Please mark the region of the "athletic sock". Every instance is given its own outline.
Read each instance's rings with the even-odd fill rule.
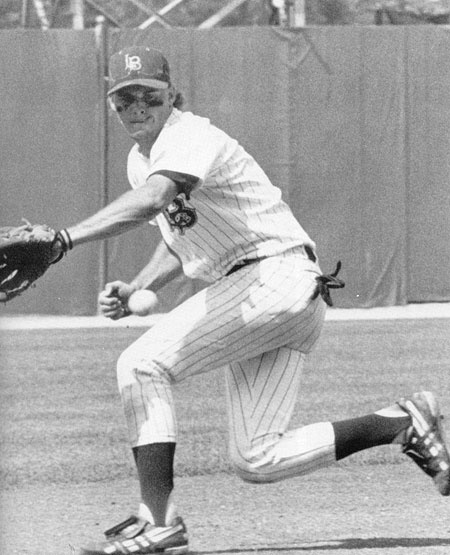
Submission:
[[[411,419],[408,415],[395,417],[380,416],[379,414],[372,414],[365,416],[332,423],[335,434],[336,461],[342,459],[356,452],[372,447],[392,443],[400,433],[408,428],[411,424]]]
[[[133,448],[133,452],[136,464],[140,486],[142,502],[146,505],[152,514],[156,526],[166,526],[166,518],[167,504],[170,494],[173,489],[173,467],[175,448],[176,443],[171,442],[166,443],[157,443],[140,446]]]

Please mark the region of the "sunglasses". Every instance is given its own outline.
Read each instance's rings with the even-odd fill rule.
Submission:
[[[120,113],[128,109],[134,102],[142,102],[148,107],[153,107],[162,106],[164,103],[163,93],[158,91],[150,90],[135,92],[124,90],[114,94],[111,100],[117,112]]]

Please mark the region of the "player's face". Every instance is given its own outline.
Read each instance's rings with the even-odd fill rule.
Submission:
[[[137,85],[133,85],[120,90],[112,96],[111,100],[122,124],[130,136],[139,144],[151,146],[156,139],[170,114],[173,106],[174,94],[171,86],[167,89],[153,89]]]

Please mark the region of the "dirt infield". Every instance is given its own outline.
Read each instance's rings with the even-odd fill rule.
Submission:
[[[176,486],[179,493],[179,505],[188,527],[192,552],[203,555],[261,553],[268,555],[306,554],[327,555],[334,553],[338,555],[447,555],[450,551],[450,500],[439,496],[428,479],[407,460],[404,464],[357,467],[345,465],[331,467],[305,477],[270,485],[245,484],[233,476],[223,474],[177,479]],[[134,509],[130,502],[137,494],[135,479],[71,486],[32,486],[4,492],[0,496],[4,525],[1,542],[1,553],[6,555],[73,555],[80,545],[100,536],[103,530],[125,517],[124,508]]]
[[[13,329],[2,333],[2,370],[0,374],[0,555],[75,555],[79,546],[100,538],[103,531],[137,509],[138,485],[123,423],[114,370],[115,360],[122,349],[141,334],[140,329],[66,329],[57,330],[37,328]],[[450,499],[439,496],[428,478],[394,446],[364,451],[339,464],[301,478],[270,485],[246,485],[228,471],[226,415],[221,376],[215,372],[193,378],[173,389],[181,428],[176,460],[176,485],[178,506],[188,525],[192,551],[201,554],[243,554],[247,553],[337,555],[448,555],[450,551]],[[331,418],[336,419],[363,414],[406,390],[430,389],[439,393],[443,414],[450,415],[450,384],[448,378],[450,363],[450,319],[415,319],[328,322],[321,341],[305,369],[301,394],[292,425]],[[443,422],[450,437],[449,420]]]

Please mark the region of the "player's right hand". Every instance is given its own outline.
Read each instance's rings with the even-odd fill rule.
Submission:
[[[127,308],[127,303],[129,296],[133,293],[134,289],[130,284],[120,281],[115,281],[106,284],[104,290],[99,293],[98,300],[99,311],[102,315],[113,320],[117,320],[129,315],[130,313]]]

